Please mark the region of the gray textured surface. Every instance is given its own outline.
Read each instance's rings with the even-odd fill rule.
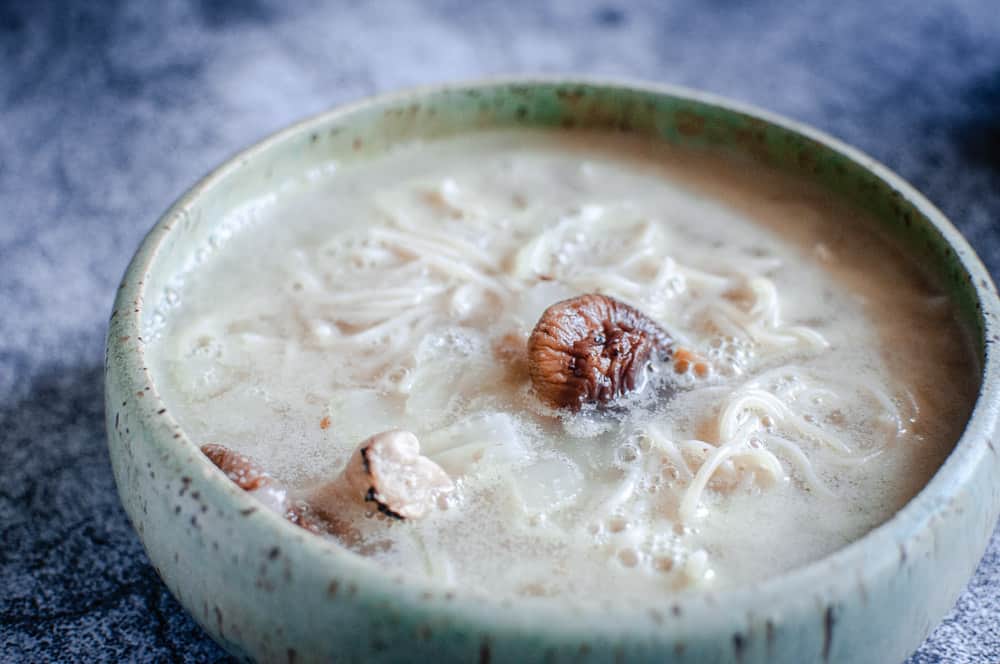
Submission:
[[[1000,90],[1000,9],[995,0],[883,4],[720,0],[664,2],[567,2],[537,7],[535,2],[304,5],[213,2],[69,5],[0,2],[0,584],[0,660],[213,660],[225,657],[169,596],[149,565],[117,501],[104,444],[101,377],[104,330],[115,287],[135,246],[159,213],[194,180],[233,151],[287,123],[345,100],[406,85],[508,72],[575,72],[616,75],[685,84],[748,101],[813,124],[873,154],[919,187],[959,225],[996,277],[1000,264]],[[1000,535],[956,606],[911,662],[994,662],[1000,660]]]

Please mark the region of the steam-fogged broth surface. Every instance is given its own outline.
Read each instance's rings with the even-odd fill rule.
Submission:
[[[146,333],[151,370],[168,407],[195,442],[221,444],[251,457],[283,487],[284,499],[306,501],[341,472],[360,441],[391,428],[414,432],[424,455],[444,469],[456,485],[421,519],[394,520],[367,503],[346,501],[327,517],[330,535],[378,564],[445,586],[503,596],[555,596],[569,601],[652,600],[670,591],[738,585],[771,576],[832,552],[888,519],[926,483],[960,436],[976,390],[974,359],[949,303],[893,247],[863,227],[861,214],[802,183],[744,164],[678,152],[633,137],[580,132],[494,131],[404,146],[365,162],[331,166],[232,215],[165,293]],[[649,367],[640,389],[606,407],[563,412],[543,406],[531,389],[524,344],[546,307],[584,293],[604,293],[637,308],[703,361],[707,372],[672,364]]]

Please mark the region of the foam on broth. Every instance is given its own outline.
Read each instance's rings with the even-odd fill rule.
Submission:
[[[566,601],[652,600],[670,591],[738,585],[771,576],[832,552],[886,520],[923,486],[956,442],[971,408],[976,385],[974,359],[949,303],[892,246],[862,227],[860,214],[807,185],[743,164],[678,152],[627,135],[521,130],[487,132],[401,147],[384,156],[335,169],[236,214],[168,293],[146,332],[151,370],[170,409],[195,442],[217,442],[250,455],[298,496],[338,474],[361,439],[393,427],[415,432],[425,453],[450,473],[458,489],[425,519],[399,523],[366,509],[346,510],[352,533],[343,543],[384,565],[449,586],[503,596],[554,596]],[[559,300],[589,292],[605,293],[633,305],[661,324],[681,343],[711,359],[711,377],[669,374],[672,396],[651,386],[607,412],[559,413],[541,406],[530,390],[523,344],[543,309]]]

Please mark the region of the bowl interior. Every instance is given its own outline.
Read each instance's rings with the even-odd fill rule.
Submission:
[[[684,634],[692,641],[715,639],[719,629],[740,625],[736,634],[794,629],[794,624],[780,618],[820,608],[829,629],[835,623],[855,620],[844,608],[858,585],[889,583],[881,577],[939,514],[945,501],[971,477],[984,452],[966,442],[992,430],[995,414],[996,357],[987,341],[995,334],[996,293],[983,266],[955,229],[917,192],[869,158],[822,134],[768,114],[703,95],[674,89],[589,82],[502,81],[402,93],[342,108],[295,125],[240,154],[195,186],[164,215],[145,241],[129,271],[110,338],[141,333],[154,318],[170,313],[166,292],[195,261],[196,249],[228,232],[220,222],[263,193],[283,190],[331,163],[366,159],[399,143],[489,128],[526,126],[610,129],[638,134],[686,148],[751,160],[818,183],[866,212],[918,262],[955,302],[963,324],[970,330],[983,371],[984,388],[963,440],[929,485],[889,522],[829,557],[782,576],[732,591],[683,594],[665,599],[663,610],[632,609],[632,619],[609,622],[601,609],[557,609],[538,603],[513,608],[444,594],[398,575],[387,577],[381,570],[323,538],[307,536],[275,515],[262,513],[240,523],[246,542],[283,540],[291,565],[314,583],[343,582],[364,606],[396,616],[396,620],[427,620],[473,636],[486,624],[493,634],[509,634],[522,640],[544,632],[547,643],[628,637],[636,643],[653,643],[663,634]],[[212,485],[206,501],[215,501],[233,513],[250,509],[254,504],[212,469],[168,413],[151,424],[156,453],[203,477]],[[158,402],[154,376],[147,374],[140,345],[138,355],[123,356],[129,393],[147,390],[150,407]],[[927,607],[927,615],[942,615],[951,600],[944,598]],[[968,578],[966,559],[949,575]],[[927,631],[929,625],[904,626],[899,632]],[[880,636],[859,634],[859,648]]]

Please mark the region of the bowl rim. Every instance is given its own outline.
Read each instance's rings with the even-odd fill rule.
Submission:
[[[824,588],[833,599],[846,597],[853,585],[838,584],[838,575],[851,570],[869,580],[897,567],[905,542],[911,541],[947,509],[948,498],[967,483],[988,456],[998,454],[988,435],[995,430],[1000,408],[1000,358],[992,343],[999,338],[996,317],[1000,309],[996,288],[986,268],[960,232],[929,200],[899,176],[863,152],[818,129],[755,106],[682,86],[629,79],[572,75],[509,75],[416,86],[340,104],[294,123],[233,154],[183,193],[157,220],[130,261],[116,297],[107,343],[110,362],[119,362],[125,394],[145,391],[144,408],[164,404],[147,365],[140,333],[146,282],[162,246],[178,218],[202,195],[239,171],[243,166],[274,147],[325,124],[374,106],[419,100],[439,94],[505,86],[581,86],[639,91],[693,102],[756,119],[811,140],[843,156],[890,186],[921,213],[954,251],[975,292],[983,335],[980,389],[965,428],[949,455],[923,488],[887,521],[828,555],[778,575],[730,588],[664,594],[674,613],[706,617],[693,631],[712,636],[726,616],[760,610],[762,597],[768,598],[767,610],[779,614],[801,604],[802,589]],[[424,581],[407,581],[419,592],[403,593],[373,562],[347,550],[326,537],[304,537],[295,544],[311,560],[338,573],[349,573],[356,580],[359,598],[367,592],[384,597],[397,597],[399,610],[440,617],[471,630],[524,635],[526,624],[541,632],[575,640],[613,637],[634,630],[648,637],[651,632],[629,621],[607,621],[610,628],[595,636],[594,623],[564,619],[582,615],[578,606],[572,614],[562,602],[516,601],[516,612],[507,602],[457,590],[452,601],[444,603],[426,601],[428,590],[440,592],[441,586]],[[152,408],[145,410],[150,443],[161,456],[166,455],[214,486],[214,494],[226,496],[234,512],[256,506],[259,501],[240,490],[204,457],[169,411],[149,418]],[[303,531],[269,509],[259,511],[265,528],[287,542]],[[121,329],[141,342],[126,350],[117,338]],[[617,616],[627,617],[634,608],[615,608]],[[606,614],[607,609],[596,605],[583,610]],[[666,637],[676,636],[664,627],[658,627]],[[988,445],[973,444],[986,438]]]

